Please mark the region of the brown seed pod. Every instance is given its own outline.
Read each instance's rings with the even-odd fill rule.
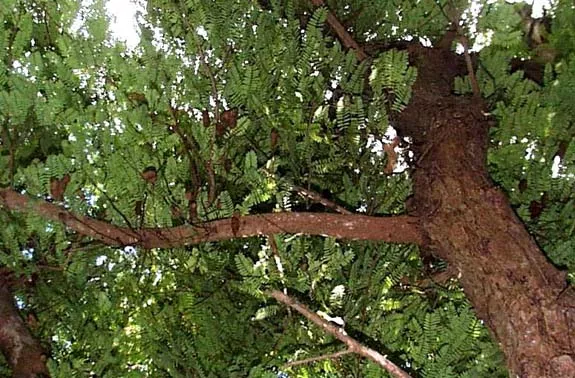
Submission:
[[[529,208],[531,219],[535,219],[539,217],[545,208],[545,207],[541,202],[533,200],[530,204]]]
[[[224,124],[221,122],[220,122],[216,124],[216,136],[220,137],[224,135],[225,133],[226,128]]]
[[[26,318],[26,322],[29,328],[33,330],[37,329],[39,326],[39,322],[37,317],[35,313],[33,312],[29,312],[31,313],[28,313]]]
[[[216,126],[216,135],[219,136],[225,135],[224,134],[227,129],[231,129],[235,128],[237,124],[238,112],[237,107],[232,109],[226,110],[220,115],[220,122]]]
[[[152,184],[152,185],[156,183],[157,177],[157,169],[153,166],[147,166],[141,174],[142,178],[148,183]]]
[[[186,217],[183,212],[181,208],[180,208],[176,205],[172,205],[170,211],[171,209],[172,221],[172,225],[175,226],[182,225],[186,223]]]
[[[189,210],[188,208],[189,214],[189,220],[191,223],[195,222],[198,217],[197,206],[197,204],[195,200],[191,200],[190,202],[189,200]]]
[[[143,93],[135,92],[131,92],[127,94],[127,98],[131,101],[137,105],[146,105],[149,103],[148,102],[144,94]]]
[[[202,112],[202,123],[204,127],[209,127],[210,125],[210,118],[208,110],[204,109]]]
[[[230,172],[232,168],[233,164],[231,159],[227,158],[225,158],[224,163],[224,168],[226,172]]]
[[[222,113],[221,118],[222,123],[227,127],[225,128],[234,129],[237,124],[238,112],[237,108],[233,108],[225,111]]]
[[[143,214],[143,201],[138,200],[138,201],[135,202],[135,209],[134,209],[136,216],[141,217]]]
[[[387,174],[392,174],[394,170],[398,159],[398,155],[394,148],[399,145],[400,139],[397,137],[390,143],[382,145],[387,156],[387,162],[384,171]]]
[[[171,207],[171,211],[172,217],[177,218],[182,218],[183,216],[181,209],[178,206],[174,205]]]
[[[270,135],[270,141],[271,149],[274,150],[277,146],[279,139],[279,133],[277,129],[275,128],[273,128]]]
[[[50,179],[50,194],[53,199],[57,201],[63,201],[65,191],[67,186],[71,179],[69,174],[65,174],[62,179],[58,179],[54,177]]]
[[[561,159],[563,159],[564,158],[570,142],[565,140],[561,140],[563,141],[560,141],[558,147],[557,152],[555,156],[557,156]]]
[[[518,190],[519,188],[520,193],[522,193],[526,191],[528,187],[528,183],[526,179],[521,179],[518,185]]]

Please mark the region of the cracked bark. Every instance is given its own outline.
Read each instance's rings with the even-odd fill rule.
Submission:
[[[521,377],[575,377],[575,295],[567,285],[564,274],[549,262],[509,205],[505,194],[492,183],[487,172],[486,159],[489,122],[482,114],[482,103],[476,99],[453,95],[451,91],[453,78],[457,74],[456,57],[450,52],[413,46],[409,55],[419,70],[411,104],[396,119],[401,132],[414,138],[414,153],[420,158],[414,173],[414,191],[415,215],[420,216],[422,226],[429,238],[429,247],[433,253],[446,261],[460,272],[460,281],[479,318],[484,320],[504,352],[511,375]]]

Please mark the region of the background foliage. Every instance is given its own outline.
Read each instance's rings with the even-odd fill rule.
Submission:
[[[192,221],[186,215],[192,167],[200,181],[198,216],[193,222],[268,211],[324,210],[292,193],[292,184],[310,188],[352,209],[374,215],[401,214],[410,192],[409,171],[385,175],[386,156],[373,147],[386,138],[390,113],[406,106],[416,74],[404,52],[390,49],[359,65],[353,53],[345,51],[325,24],[327,8],[314,9],[307,1],[150,0],[140,17],[141,43],[133,50],[110,38],[104,2],[95,0],[86,9],[69,0],[3,0],[0,6],[0,122],[2,126],[0,153],[0,182],[33,196],[50,199],[51,182],[70,176],[61,204],[70,210],[131,227],[165,227]],[[162,250],[117,249],[101,246],[37,216],[1,211],[0,264],[30,280],[17,294],[20,309],[38,318],[34,331],[50,350],[53,377],[94,376],[100,377],[275,376],[384,376],[379,368],[354,356],[288,369],[281,367],[288,361],[334,352],[343,349],[332,337],[262,294],[266,288],[284,289],[318,311],[345,318],[347,333],[381,352],[414,375],[425,377],[505,377],[502,357],[456,283],[434,284],[427,278],[432,269],[413,246],[340,242],[329,238],[275,235],[276,251],[265,237]],[[478,80],[497,123],[492,130],[489,163],[493,179],[507,192],[512,204],[551,259],[572,273],[575,269],[574,123],[575,67],[574,9],[566,2],[555,4],[549,44],[558,55],[547,67],[543,86],[524,78],[523,71],[509,72],[509,61],[515,57],[530,57],[515,6],[499,1],[483,4],[478,19],[468,16],[471,40],[490,34],[492,40],[479,54]],[[376,47],[407,38],[435,41],[448,25],[444,1],[389,1],[357,0],[325,2],[361,43]],[[237,126],[220,131],[213,119],[226,109],[238,110]],[[141,172],[148,166],[157,167],[158,178],[154,185],[142,179]],[[453,91],[470,93],[469,78],[460,79]],[[210,172],[214,172],[217,199],[209,202]],[[193,143],[194,151],[188,151],[175,127]],[[206,128],[202,119],[206,110],[212,123]]]

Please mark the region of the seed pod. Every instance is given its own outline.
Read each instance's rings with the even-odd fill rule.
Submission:
[[[270,141],[271,149],[274,150],[277,146],[279,139],[279,133],[277,129],[275,128],[273,128],[270,135]]]
[[[143,201],[139,200],[135,202],[135,206],[134,210],[137,217],[141,217],[143,214]]]
[[[63,201],[65,191],[67,186],[71,179],[69,174],[65,174],[62,179],[58,179],[54,177],[50,179],[50,194],[53,199],[57,201]]]
[[[202,123],[204,127],[209,127],[210,125],[210,118],[209,113],[205,108],[202,112]]]
[[[144,94],[143,93],[135,92],[131,92],[127,94],[127,98],[131,101],[137,105],[146,105],[149,103],[148,102]]]
[[[148,183],[152,184],[152,185],[156,183],[157,177],[157,169],[153,166],[149,166],[144,169],[144,170],[141,175],[144,180]]]
[[[227,127],[225,128],[234,129],[237,124],[238,112],[237,108],[233,108],[235,109],[230,109],[223,112],[221,116],[221,119],[222,123]]]

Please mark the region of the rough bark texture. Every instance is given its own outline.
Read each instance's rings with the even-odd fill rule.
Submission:
[[[12,378],[34,378],[49,377],[49,373],[46,366],[46,356],[39,342],[33,337],[20,316],[14,302],[12,294],[5,284],[0,283],[0,348],[13,372]]]
[[[567,286],[564,275],[549,262],[513,211],[504,194],[490,181],[485,164],[488,138],[488,121],[482,113],[482,104],[476,100],[453,95],[451,91],[453,78],[459,71],[456,56],[446,51],[412,46],[410,56],[419,71],[410,106],[396,118],[400,131],[413,137],[417,162],[414,174],[414,201],[413,215],[421,216],[422,226],[430,238],[429,247],[433,253],[455,267],[461,275],[460,281],[478,316],[484,320],[503,350],[512,376],[527,377],[575,377],[575,296]]]

